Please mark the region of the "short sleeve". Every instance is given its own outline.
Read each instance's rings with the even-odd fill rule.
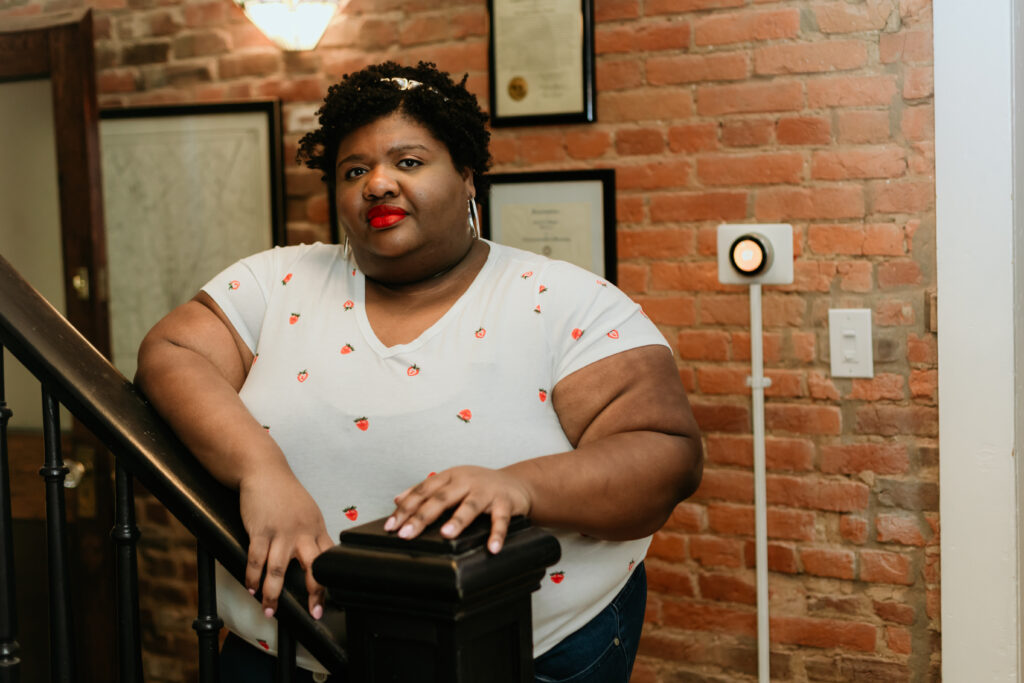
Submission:
[[[209,281],[202,289],[216,302],[250,350],[255,354],[274,278],[281,279],[278,274],[281,249],[275,248],[243,259],[228,267]]]
[[[669,346],[662,334],[643,312],[640,306],[609,282],[577,266],[562,261],[551,261],[540,274],[535,297],[552,354],[552,369],[556,382],[587,365],[620,352],[649,345]]]

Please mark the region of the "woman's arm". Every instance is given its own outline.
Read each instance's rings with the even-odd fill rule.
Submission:
[[[310,613],[321,615],[323,588],[312,579],[311,561],[331,544],[320,510],[292,473],[280,448],[246,408],[238,395],[254,356],[219,307],[208,295],[202,292],[191,301],[173,310],[148,333],[140,347],[136,383],[199,461],[222,483],[239,491],[242,519],[250,538],[245,583],[252,594],[259,589],[265,566],[266,576],[262,583],[262,600],[269,617],[275,611],[288,563],[295,557],[306,571]]]
[[[502,546],[510,515],[526,514],[540,525],[575,530],[601,539],[622,540],[643,537],[659,529],[679,501],[695,492],[702,474],[702,456],[699,432],[670,351],[662,346],[646,346],[615,354],[576,371],[558,383],[551,395],[555,410],[574,450],[528,459],[499,470],[462,466],[436,474],[396,497],[397,508],[386,527],[410,539],[447,509],[457,506],[451,521],[442,529],[442,534],[453,537],[481,513],[490,513],[493,521],[489,546],[494,553]]]

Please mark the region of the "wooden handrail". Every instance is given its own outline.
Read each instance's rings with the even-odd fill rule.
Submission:
[[[117,460],[155,496],[237,580],[244,580],[248,541],[240,516],[238,494],[217,482],[190,453],[130,381],[101,354],[0,255],[0,341],[71,413],[111,450]],[[346,653],[328,630],[308,614],[303,572],[294,562],[288,571],[276,615],[313,656],[331,671],[340,673],[348,667]]]

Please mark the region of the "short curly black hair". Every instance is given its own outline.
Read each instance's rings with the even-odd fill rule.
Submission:
[[[465,86],[467,75],[457,85],[447,73],[438,70],[435,64],[421,61],[414,67],[387,61],[343,76],[342,81],[330,87],[318,112],[320,127],[306,134],[299,142],[297,160],[324,173],[323,180],[333,187],[335,179],[335,156],[342,139],[354,130],[395,112],[399,112],[422,124],[447,147],[456,168],[460,170],[470,169],[478,176],[484,175],[490,166],[488,116],[482,111],[476,98]],[[402,78],[418,82],[423,85],[403,89],[391,79]]]

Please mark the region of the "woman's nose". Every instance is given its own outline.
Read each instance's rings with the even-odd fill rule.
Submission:
[[[365,180],[363,192],[364,196],[377,198],[387,196],[393,196],[397,194],[398,190],[398,185],[394,178],[385,167],[377,166],[368,171]]]

